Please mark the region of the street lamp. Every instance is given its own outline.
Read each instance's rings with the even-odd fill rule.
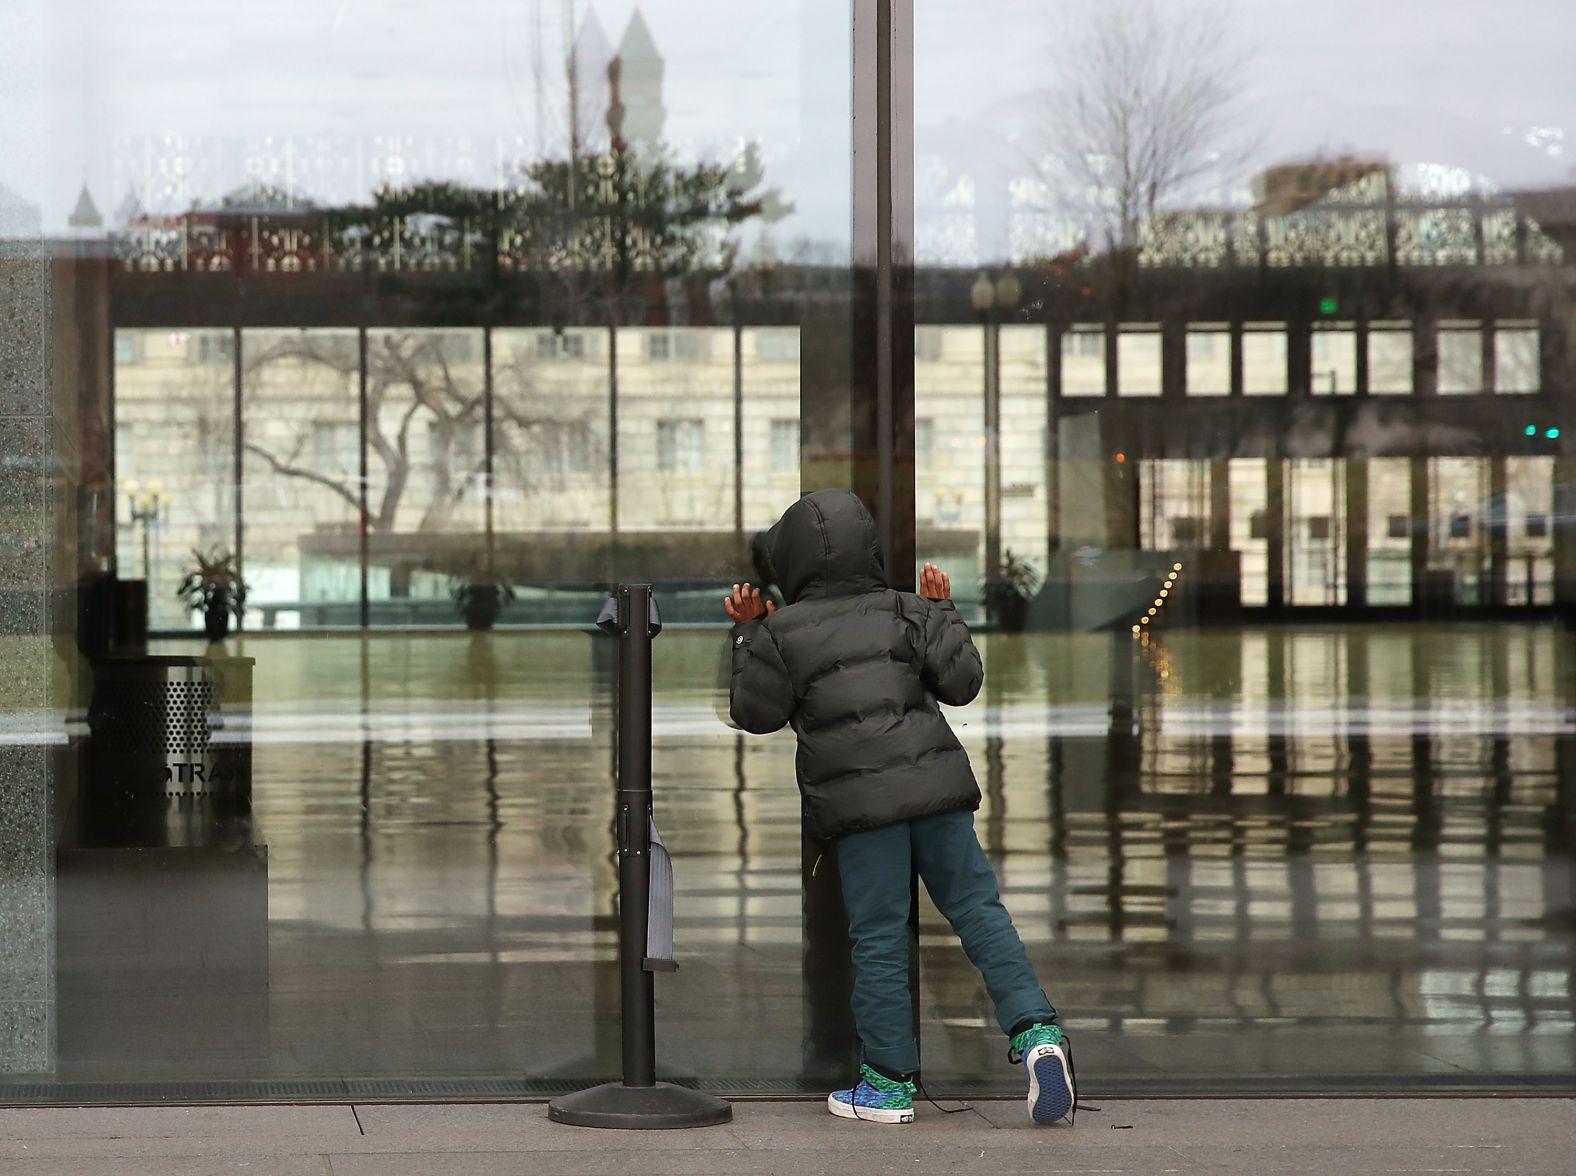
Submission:
[[[970,288],[971,303],[984,328],[985,501],[985,548],[984,569],[987,582],[999,578],[1001,571],[1001,463],[1000,440],[1001,418],[1000,361],[1000,322],[1003,315],[1012,311],[1021,299],[1021,284],[1013,273],[1007,271],[994,280],[982,270]]]
[[[152,585],[151,563],[151,532],[167,512],[174,498],[164,490],[162,480],[152,479],[144,486],[135,480],[128,479],[122,483],[122,489],[128,498],[130,519],[133,526],[142,525],[143,579]]]

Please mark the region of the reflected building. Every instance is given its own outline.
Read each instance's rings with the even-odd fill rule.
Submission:
[[[1090,585],[1182,558],[1192,570],[1176,610],[1197,621],[1322,610],[1373,616],[1552,609],[1567,601],[1559,554],[1570,542],[1559,456],[1566,444],[1570,286],[1563,244],[1512,196],[1443,203],[1398,195],[1389,166],[1351,162],[1280,167],[1262,176],[1258,212],[1164,214],[1145,224],[1135,264],[1056,259],[1011,268],[1015,304],[978,316],[969,301],[975,270],[923,269],[918,276],[913,447],[921,559],[951,560],[967,598],[977,600],[990,551],[1014,553],[1045,578],[1036,624],[1092,628],[1122,619],[1083,607]],[[118,272],[105,278],[115,333],[117,476],[161,482],[177,500],[158,542],[179,552],[219,534],[245,544],[268,612],[301,623],[349,624],[358,608],[362,384],[366,384],[369,599],[413,601],[406,611],[379,611],[375,625],[441,612],[447,581],[481,558],[544,593],[605,580],[606,560],[538,556],[586,532],[629,533],[631,544],[711,543],[719,553],[768,524],[798,483],[800,338],[779,305],[737,287],[643,285],[640,322],[584,323],[585,306],[554,311],[545,321],[418,326],[494,262],[420,213],[401,218],[379,253],[267,254],[264,244],[332,236],[331,213],[304,205],[282,212],[239,192],[220,213],[179,217],[180,264],[139,225],[118,240]],[[357,335],[287,305],[259,319],[248,286],[259,280],[333,289],[367,265],[398,278],[407,326],[366,328],[365,368]],[[220,484],[240,462],[244,513],[180,454],[207,453]],[[182,307],[191,268],[225,276]],[[660,561],[649,574],[673,582],[697,578]],[[135,555],[137,534],[122,528],[122,559]]]

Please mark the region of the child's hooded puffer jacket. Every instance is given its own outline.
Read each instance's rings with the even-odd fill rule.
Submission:
[[[746,732],[769,733],[791,723],[798,738],[797,773],[811,835],[826,843],[851,833],[947,811],[978,809],[981,795],[969,759],[937,704],[964,705],[976,697],[983,679],[982,663],[966,626],[950,601],[934,601],[889,588],[876,524],[858,498],[849,491],[823,490],[806,495],[786,511],[768,535],[772,569],[787,604],[768,617],[733,627],[729,713]]]

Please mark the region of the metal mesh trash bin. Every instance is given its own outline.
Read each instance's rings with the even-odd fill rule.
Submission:
[[[206,797],[249,804],[251,788],[249,718],[253,659],[168,656],[102,658],[93,662],[95,681],[88,717],[91,739],[91,782],[96,793],[133,797]]]

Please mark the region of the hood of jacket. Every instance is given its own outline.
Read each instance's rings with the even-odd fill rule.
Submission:
[[[768,534],[771,565],[787,604],[807,598],[862,594],[889,587],[877,525],[859,498],[848,490],[819,490],[804,496],[786,511]]]

